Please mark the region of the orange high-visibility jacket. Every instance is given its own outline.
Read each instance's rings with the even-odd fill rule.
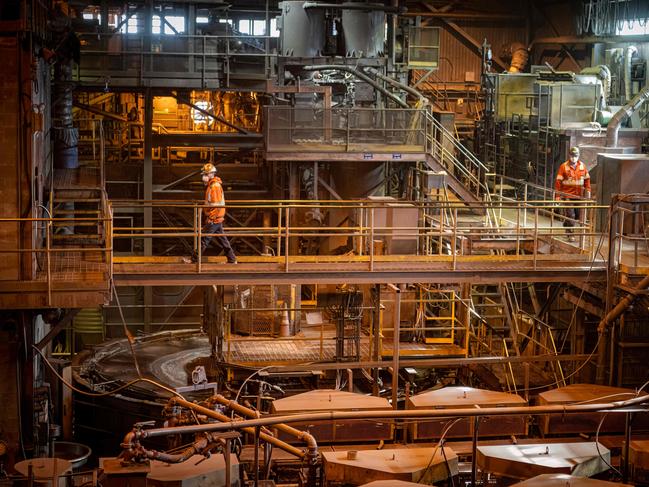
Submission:
[[[558,191],[572,195],[578,198],[583,197],[585,191],[591,192],[590,176],[586,167],[581,161],[578,161],[574,169],[570,166],[570,161],[566,161],[560,166],[556,177],[555,188]]]
[[[205,195],[205,204],[209,206],[208,208],[204,208],[204,213],[206,216],[208,223],[221,223],[224,221],[225,213],[225,202],[221,179],[218,177],[213,177],[208,183]]]

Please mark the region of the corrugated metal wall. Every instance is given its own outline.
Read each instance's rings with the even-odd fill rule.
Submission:
[[[469,80],[480,81],[481,65],[481,55],[476,49],[442,22],[437,24],[441,27],[440,46],[440,65],[437,75],[443,81],[458,81],[463,82]],[[502,22],[498,25],[481,22],[462,22],[455,22],[477,41],[482,43],[485,38],[492,48],[493,53],[500,56],[503,47],[508,46],[513,42],[525,42],[526,38],[525,27]],[[500,70],[497,66],[493,66],[496,71]]]

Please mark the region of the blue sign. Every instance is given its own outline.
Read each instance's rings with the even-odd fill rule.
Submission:
[[[373,154],[371,153],[363,153],[363,159],[366,160],[372,160],[373,158]]]
[[[402,159],[402,154],[392,154],[392,159],[394,160],[398,160]]]

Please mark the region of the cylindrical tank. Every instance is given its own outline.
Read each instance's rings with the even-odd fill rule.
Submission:
[[[342,28],[344,37],[345,53],[347,57],[360,57],[373,58],[383,55],[385,32],[385,13],[380,10],[372,10],[342,9]]]
[[[281,14],[279,20],[281,55],[297,57],[316,57],[322,54],[325,44],[325,21],[323,9],[304,9],[304,1],[284,1],[279,3]]]

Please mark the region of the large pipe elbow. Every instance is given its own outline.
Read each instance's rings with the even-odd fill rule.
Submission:
[[[524,44],[516,42],[510,46],[511,58],[511,63],[508,72],[513,73],[517,73],[522,72],[527,64],[528,59],[529,55],[527,48]]]
[[[606,146],[609,147],[617,147],[619,134],[619,131],[623,122],[642,106],[649,98],[649,86],[647,86],[636,95],[632,100],[613,115],[607,127]]]

